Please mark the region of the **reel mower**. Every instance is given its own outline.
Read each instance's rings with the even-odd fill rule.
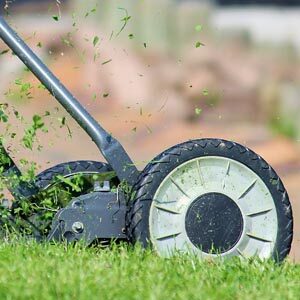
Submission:
[[[127,241],[131,243],[139,243],[144,247],[152,247],[159,255],[168,257],[175,253],[187,253],[204,259],[219,257],[226,258],[235,257],[246,258],[257,256],[263,259],[272,258],[280,262],[290,253],[293,231],[292,211],[287,192],[277,174],[267,162],[251,150],[234,142],[218,139],[204,139],[192,140],[173,146],[156,157],[140,172],[120,143],[97,122],[51,72],[7,23],[4,18],[0,16],[0,37],[85,131],[95,143],[107,162],[79,161],[64,163],[53,167],[39,174],[34,181],[28,182],[20,180],[18,184],[7,184],[14,199],[12,207],[5,208],[10,212],[9,222],[13,223],[19,207],[26,201],[36,203],[55,187],[60,192],[55,196],[57,208],[50,222],[42,218],[43,213],[37,211],[23,216],[23,221],[33,227],[32,236],[39,240],[75,242],[83,240],[87,245],[97,242],[106,243],[113,241]],[[1,147],[3,176],[21,178],[22,174],[2,144]],[[80,176],[82,187],[78,190],[69,190],[67,195],[63,193],[66,181]]]

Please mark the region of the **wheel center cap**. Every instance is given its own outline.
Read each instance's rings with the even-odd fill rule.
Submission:
[[[232,199],[225,195],[220,193],[208,193],[203,195],[202,195],[192,202],[187,212],[185,222],[186,231],[189,238],[192,243],[203,252],[215,254],[220,254],[228,251],[236,245],[242,235],[243,229],[243,219],[242,214],[237,204]]]

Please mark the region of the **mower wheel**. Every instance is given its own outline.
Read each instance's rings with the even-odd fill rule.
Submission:
[[[247,148],[236,143],[218,139],[204,139],[189,141],[175,146],[165,151],[148,164],[141,174],[134,188],[133,200],[127,215],[127,229],[129,238],[134,242],[139,242],[145,247],[151,245],[161,256],[169,256],[177,252],[194,254],[202,258],[213,258],[218,257],[227,258],[235,256],[246,258],[257,256],[262,259],[273,258],[277,261],[282,261],[290,251],[293,233],[293,223],[291,207],[287,193],[280,179],[274,170],[259,156]]]

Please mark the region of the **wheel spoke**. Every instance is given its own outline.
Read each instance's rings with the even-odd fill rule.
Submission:
[[[244,252],[238,248],[236,249],[237,251],[243,258],[247,258]]]
[[[271,242],[269,243],[273,242],[272,240],[256,235],[252,233],[247,233],[247,237],[248,236],[251,238],[261,241],[266,242]]]
[[[178,202],[174,200],[170,201],[165,201],[153,200],[155,203],[164,204],[176,203]]]
[[[224,177],[222,186],[223,190],[225,189],[225,185],[226,177],[229,176],[230,168],[230,163],[228,160],[228,162],[225,175]]]
[[[273,208],[268,208],[270,209],[266,209],[259,211],[246,214],[247,216],[252,217],[253,217],[267,213],[273,210],[271,209]]]
[[[176,232],[178,233],[169,234],[165,234],[155,238],[155,239],[160,241],[163,240],[171,238],[175,238],[177,236],[181,234],[181,232]]]
[[[190,199],[192,198],[177,184],[179,183],[176,183],[174,179],[171,177],[170,178],[171,182],[177,187],[180,192]]]
[[[201,185],[204,186],[204,181],[200,166],[200,162],[201,161],[197,160],[197,168],[199,179]]]
[[[180,212],[171,208],[165,206],[159,205],[155,205],[156,208],[165,212],[167,212],[173,214],[180,214]]]
[[[251,186],[248,186],[238,199],[240,200],[241,199],[247,195],[245,194],[248,194],[252,189],[255,185],[257,181],[257,179],[256,179],[249,185]]]

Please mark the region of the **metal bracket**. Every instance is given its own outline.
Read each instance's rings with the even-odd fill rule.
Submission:
[[[94,192],[110,192],[111,190],[110,186],[110,182],[109,181],[105,181],[104,180],[103,185],[101,188],[100,183],[98,180],[96,183],[95,181],[94,188]]]
[[[125,232],[126,201],[122,193],[118,193],[118,198],[116,193],[108,192],[95,192],[80,196],[71,201],[68,206],[60,210],[54,218],[52,225],[52,229],[48,236],[47,240],[51,240],[60,241],[65,240],[68,242],[83,240],[89,245],[96,240],[117,239],[127,239]]]

